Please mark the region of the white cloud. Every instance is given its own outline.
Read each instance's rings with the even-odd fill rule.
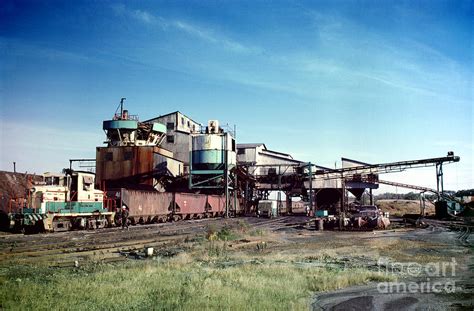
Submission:
[[[218,41],[209,31],[203,30],[199,28],[196,26],[194,26],[182,21],[174,21],[169,24],[173,26],[177,29],[181,30],[189,34],[200,38],[213,43],[217,43]]]
[[[145,23],[151,23],[155,20],[154,16],[149,13],[145,11],[140,10],[136,10],[132,12],[132,16],[137,19]]]
[[[412,39],[409,33],[402,37],[391,37],[360,24],[337,13],[322,13],[303,6],[300,14],[308,16],[313,24],[314,35],[313,39],[318,45],[318,49],[304,55],[296,55],[290,58],[295,69],[310,73],[343,76],[352,76],[354,80],[362,78],[374,81],[399,90],[430,96],[435,96],[443,100],[465,104],[467,100],[460,100],[472,87],[472,73],[466,68],[439,50],[432,47],[425,43]]]
[[[125,16],[141,22],[147,25],[154,25],[159,27],[164,30],[174,29],[182,32],[204,41],[221,46],[228,50],[238,53],[261,53],[261,48],[248,46],[231,39],[222,34],[218,33],[213,29],[195,25],[183,20],[172,20],[159,16],[155,15],[148,11],[136,9],[136,10],[127,8],[124,4],[113,5],[112,8],[117,15],[121,16]]]

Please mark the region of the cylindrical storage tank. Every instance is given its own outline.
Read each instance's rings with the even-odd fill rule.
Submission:
[[[236,162],[235,141],[228,133],[223,134],[203,134],[192,137],[192,170],[209,170],[224,169],[225,167],[226,154],[229,169],[235,166]]]

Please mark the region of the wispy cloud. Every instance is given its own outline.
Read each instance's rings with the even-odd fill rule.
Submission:
[[[124,4],[116,4],[112,6],[112,8],[116,15],[122,16],[126,16],[134,19],[146,24],[150,24],[155,23],[156,19],[153,15],[146,11],[137,9],[135,10],[127,8]]]
[[[472,82],[472,73],[454,60],[427,44],[411,38],[409,34],[402,38],[394,38],[359,24],[355,21],[335,13],[322,13],[305,7],[301,14],[308,17],[313,24],[314,35],[312,39],[317,42],[318,48],[312,51],[299,50],[290,55],[273,55],[272,58],[278,63],[280,67],[285,66],[289,72],[300,72],[308,80],[324,80],[333,79],[333,81],[366,81],[375,85],[379,85],[401,91],[407,94],[435,97],[449,102],[466,104],[466,96]]]
[[[154,22],[155,19],[154,16],[149,13],[145,11],[140,10],[136,10],[132,12],[133,16],[133,17],[145,23],[150,23]]]
[[[208,31],[201,29],[196,26],[191,25],[185,22],[181,21],[177,20],[179,21],[173,21],[166,24],[168,26],[172,26],[177,29],[181,30],[189,34],[200,38],[213,43],[217,43],[218,41],[216,37],[214,36]]]
[[[248,46],[232,39],[208,27],[202,27],[180,19],[168,19],[145,10],[131,9],[122,4],[118,4],[111,7],[118,16],[125,16],[147,25],[157,26],[164,30],[174,29],[175,30],[180,31],[196,38],[213,44],[217,46],[221,46],[228,50],[238,53],[257,53],[262,52],[260,48],[252,46]]]

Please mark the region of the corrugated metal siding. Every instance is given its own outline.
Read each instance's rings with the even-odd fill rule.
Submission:
[[[153,169],[153,154],[154,147],[143,146],[139,147],[107,147],[97,148],[96,163],[96,183],[100,186],[104,180],[113,180],[151,172]],[[144,184],[153,186],[153,180],[151,179],[144,182]],[[107,158],[107,153],[112,153],[112,161]],[[129,159],[124,156],[128,153],[132,153],[132,157]]]

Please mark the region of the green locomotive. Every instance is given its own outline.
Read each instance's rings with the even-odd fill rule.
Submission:
[[[90,229],[103,228],[113,224],[114,214],[106,200],[103,191],[94,188],[95,176],[93,173],[80,171],[65,170],[65,176],[53,176],[45,177],[45,182],[35,184],[28,192],[25,198],[18,200],[12,204],[6,214],[9,229],[16,230],[26,230],[30,231],[34,230],[51,232],[56,231],[66,231],[74,228],[83,229]]]

